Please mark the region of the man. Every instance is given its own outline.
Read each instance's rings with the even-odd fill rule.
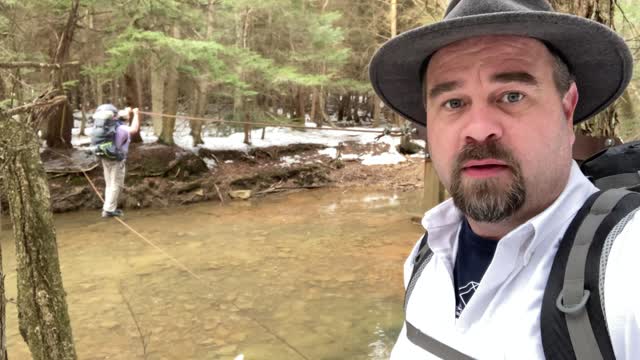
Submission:
[[[128,107],[120,111],[114,106],[110,104],[105,104],[100,106],[96,109],[96,113],[107,111],[112,113],[117,122],[115,130],[115,139],[114,143],[115,149],[118,159],[114,160],[103,157],[101,160],[104,171],[105,187],[105,196],[102,214],[102,217],[118,217],[123,216],[123,211],[117,208],[119,194],[123,186],[126,173],[126,162],[131,136],[139,131],[140,126],[138,112],[137,108],[132,109]],[[125,125],[123,121],[128,120],[131,113],[134,115],[130,126]]]
[[[427,243],[433,255],[412,287],[405,309],[406,321],[392,352],[391,359],[435,359],[433,346],[414,340],[421,336],[475,359],[542,359],[551,355],[544,352],[541,331],[541,306],[550,271],[563,234],[586,200],[598,190],[585,178],[572,158],[573,125],[595,115],[622,94],[632,75],[632,57],[623,40],[608,28],[586,19],[554,12],[545,0],[452,0],[443,21],[408,32],[389,41],[374,55],[369,70],[374,89],[388,106],[416,123],[426,124],[429,150],[437,174],[453,198],[428,211],[422,222],[428,234]],[[606,269],[603,300],[607,327],[616,359],[640,359],[640,291],[633,277],[640,272],[639,252],[640,215],[636,212],[619,232],[613,244]],[[405,264],[405,287],[409,282],[419,248],[418,243]]]

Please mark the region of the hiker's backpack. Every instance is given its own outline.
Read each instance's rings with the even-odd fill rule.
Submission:
[[[124,159],[123,155],[116,146],[116,134],[118,126],[122,124],[121,122],[112,111],[104,110],[99,110],[93,115],[94,125],[91,141],[95,154],[100,157],[110,160],[115,160],[119,161]]]
[[[609,253],[617,236],[640,209],[640,141],[610,147],[584,161],[581,166],[583,173],[601,190],[587,199],[570,224],[561,241],[552,266],[542,302],[540,323],[543,348],[546,359],[579,360],[616,359],[608,331],[604,306],[604,279]],[[416,345],[445,360],[459,360],[472,358],[432,338],[405,321],[408,339]],[[420,242],[413,269],[405,295],[405,309],[417,280],[433,255],[427,244],[428,234],[424,234]]]

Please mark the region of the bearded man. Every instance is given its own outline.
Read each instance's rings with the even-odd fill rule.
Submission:
[[[598,190],[582,173],[572,157],[573,126],[603,110],[622,94],[632,75],[632,56],[624,41],[610,29],[584,18],[556,13],[545,0],[452,0],[442,21],[407,32],[382,45],[371,61],[370,76],[374,89],[388,106],[415,123],[426,124],[429,152],[437,174],[452,198],[428,211],[422,222],[428,234],[414,248],[405,265],[405,322],[390,359],[542,359],[546,358],[581,359],[640,359],[640,288],[633,277],[640,272],[640,217],[635,204],[613,235],[601,296],[585,290],[584,302],[574,308],[558,297],[559,316],[568,322],[544,333],[546,317],[540,315],[555,255],[569,226],[583,207],[588,211],[589,200]],[[604,334],[588,335],[595,318],[594,304],[602,305]],[[417,262],[425,249],[429,249],[427,261]],[[622,195],[639,205],[636,194]]]

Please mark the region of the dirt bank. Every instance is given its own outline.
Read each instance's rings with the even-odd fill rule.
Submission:
[[[127,162],[127,175],[124,190],[119,200],[123,209],[172,206],[204,201],[216,201],[227,202],[239,198],[267,196],[274,193],[326,187],[371,187],[406,190],[422,187],[423,159],[407,157],[407,161],[396,165],[383,165],[365,166],[358,160],[346,160],[347,156],[336,159],[318,152],[326,146],[314,144],[298,144],[253,149],[248,152],[227,150],[219,151],[200,149],[197,154],[177,147],[154,144],[132,144]],[[87,176],[102,196],[104,188],[104,182],[100,160],[79,150],[55,151],[45,150],[41,155],[49,179],[53,212],[62,212],[101,208],[102,202],[88,181]],[[340,154],[379,154],[388,150],[388,143],[361,144],[355,143],[341,143],[337,150]],[[2,208],[7,209],[6,202]]]

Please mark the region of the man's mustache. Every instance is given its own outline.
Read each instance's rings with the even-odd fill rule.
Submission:
[[[454,170],[454,174],[459,174],[462,170],[466,162],[473,160],[494,159],[504,162],[512,171],[518,167],[518,164],[510,150],[509,150],[497,141],[491,141],[487,142],[466,144],[461,150],[456,159]]]

